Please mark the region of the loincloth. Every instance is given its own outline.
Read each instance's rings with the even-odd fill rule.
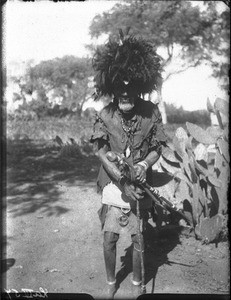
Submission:
[[[137,233],[137,225],[138,227],[137,220],[136,211],[133,209],[129,211],[126,213],[119,207],[103,204],[101,209],[98,211],[102,226],[103,231],[108,231],[120,234],[125,231],[129,234],[133,235]],[[146,210],[140,210],[140,227],[141,231],[143,231],[145,227],[145,225],[150,217],[150,215],[149,210],[145,209]]]
[[[102,203],[105,204],[117,207],[121,207],[126,209],[130,209],[135,206],[136,208],[136,202],[132,200],[127,196],[124,193],[121,189],[116,183],[111,182],[105,186],[102,193]],[[152,202],[150,198],[146,194],[143,199],[140,200],[140,209],[147,209],[151,207],[152,206]]]

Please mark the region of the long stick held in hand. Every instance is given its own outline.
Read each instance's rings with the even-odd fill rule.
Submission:
[[[145,278],[144,258],[144,247],[142,238],[141,234],[140,223],[140,209],[139,204],[140,204],[138,200],[137,201],[136,209],[137,211],[137,232],[139,244],[140,251],[141,265],[141,280],[142,278],[141,286],[141,290],[142,294],[144,294],[146,293]]]

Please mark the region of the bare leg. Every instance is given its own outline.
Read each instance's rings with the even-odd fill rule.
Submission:
[[[116,281],[115,277],[116,259],[116,244],[119,238],[119,234],[118,234],[111,232],[106,231],[105,233],[104,231],[104,244],[103,242],[104,250],[104,257],[106,270],[108,287],[108,295],[109,299],[113,299],[114,295],[116,291]]]
[[[141,284],[142,280],[141,269],[141,255],[140,250],[141,252],[140,246],[138,240],[138,236],[136,235],[132,235],[133,247],[133,255],[132,259],[133,263],[133,279],[132,277],[133,290],[134,296],[137,297],[140,295],[141,295]],[[143,236],[142,238],[142,246],[143,244]]]

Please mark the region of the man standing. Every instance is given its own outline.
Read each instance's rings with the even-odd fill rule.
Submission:
[[[94,78],[97,96],[109,96],[113,99],[97,116],[94,126],[94,132],[91,139],[95,146],[101,163],[97,184],[99,189],[102,193],[102,206],[99,212],[104,234],[104,240],[103,245],[108,287],[108,297],[113,298],[116,291],[116,278],[115,274],[116,260],[116,245],[122,230],[130,234],[133,244],[133,271],[132,284],[138,295],[140,294],[141,274],[141,259],[142,243],[138,237],[137,222],[144,224],[149,218],[149,211],[152,205],[150,198],[139,188],[138,183],[152,182],[152,166],[159,158],[162,145],[166,140],[163,128],[161,116],[158,107],[149,101],[145,101],[140,97],[157,89],[158,80],[161,76],[159,59],[152,44],[146,40],[129,35],[125,36],[121,33],[118,41],[109,40],[104,46],[97,49],[93,61],[93,67],[96,73]],[[109,159],[107,153],[110,151],[125,158],[135,167],[135,180],[131,181],[123,175],[115,163]],[[140,220],[137,219],[137,201],[139,201],[140,215]]]

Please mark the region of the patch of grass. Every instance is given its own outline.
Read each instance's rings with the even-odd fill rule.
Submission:
[[[70,139],[74,139],[77,143],[80,142],[81,138],[87,140],[89,139],[92,133],[93,123],[92,121],[83,120],[79,120],[76,118],[58,118],[50,117],[37,120],[31,120],[27,121],[18,119],[8,120],[6,124],[6,132],[8,140],[21,140],[25,139],[30,140],[34,140],[49,141],[55,139],[56,136],[59,136],[62,140],[64,142],[70,141]]]

